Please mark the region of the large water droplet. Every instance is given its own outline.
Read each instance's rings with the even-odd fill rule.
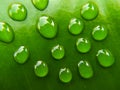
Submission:
[[[61,68],[59,72],[59,78],[62,82],[67,83],[71,81],[72,79],[72,73],[70,69],[68,68]]]
[[[86,79],[91,78],[93,75],[93,71],[92,67],[89,63],[88,61],[82,60],[78,63],[78,69],[81,76],[82,77]]]
[[[105,26],[101,25],[98,25],[93,29],[92,34],[92,35],[95,40],[102,40],[106,38],[108,32]]]
[[[76,42],[76,46],[78,51],[82,53],[88,53],[86,52],[90,51],[91,47],[91,44],[89,40],[85,38],[78,38],[78,40]]]
[[[29,53],[28,49],[24,46],[20,46],[16,51],[14,54],[14,58],[16,62],[21,64],[25,63],[28,59],[29,57]]]
[[[46,38],[54,38],[56,36],[57,32],[57,25],[54,20],[50,17],[46,16],[41,16],[39,19],[38,23],[37,24],[37,28],[42,36]]]
[[[92,2],[87,2],[89,3],[84,4],[81,9],[81,15],[84,19],[89,20],[91,20],[97,17],[98,13],[98,9],[96,5]]]
[[[65,52],[64,47],[58,44],[59,45],[54,46],[51,50],[51,55],[52,53],[53,58],[58,59],[58,60],[63,58],[65,54]]]
[[[43,10],[48,6],[49,0],[32,0],[33,5],[38,9],[41,10]]]
[[[68,29],[69,27],[69,32],[74,35],[77,35],[81,33],[84,27],[84,24],[82,20],[76,18],[72,18],[69,23]]]
[[[26,18],[27,14],[27,10],[26,10],[25,6],[19,3],[14,3],[10,5],[8,9],[8,13],[10,17],[14,20],[18,21],[22,21]]]
[[[4,22],[0,22],[0,40],[4,42],[8,43],[12,41],[14,37],[14,33],[12,27],[8,24]]]
[[[99,62],[101,66],[106,67],[110,67],[112,64],[113,66],[113,64],[115,61],[114,57],[110,51],[106,49],[102,49],[98,51],[96,57],[97,55],[98,62]]]
[[[48,67],[47,64],[43,61],[37,61],[37,62],[34,67],[34,71],[36,75],[36,76],[41,77],[45,77],[48,73],[49,69],[48,71]]]

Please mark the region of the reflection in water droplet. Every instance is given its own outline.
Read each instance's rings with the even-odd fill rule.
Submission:
[[[20,46],[16,51],[14,54],[14,58],[17,63],[21,64],[25,63],[28,59],[29,57],[29,53],[28,49],[24,46]]]
[[[89,2],[85,4],[84,4],[81,9],[81,15],[84,19],[89,20],[95,19],[97,17],[99,10],[98,12],[98,8],[93,2]]]
[[[78,69],[81,76],[82,77],[86,79],[91,78],[93,75],[93,70],[91,66],[88,62],[89,61],[81,60],[78,64]]]
[[[110,51],[106,49],[102,49],[98,51],[96,57],[97,55],[98,62],[99,62],[101,66],[105,67],[109,67],[112,66],[115,61],[114,57]]]
[[[54,58],[59,60],[63,58],[65,54],[65,52],[64,47],[58,44],[59,45],[54,46],[51,50],[51,53],[53,57]]]
[[[48,71],[48,67],[47,64],[43,61],[37,61],[37,62],[34,67],[34,71],[36,75],[36,76],[41,77],[45,77],[48,73],[49,69]]]
[[[0,22],[0,40],[7,43],[11,42],[14,38],[14,33],[12,27],[8,24],[4,22]]]
[[[46,38],[54,38],[56,36],[57,32],[57,25],[54,20],[50,17],[46,16],[41,16],[39,19],[38,23],[37,24],[37,28],[42,36]]]
[[[23,5],[19,3],[14,3],[10,5],[8,9],[8,13],[10,17],[14,20],[18,21],[22,21],[25,20],[25,19],[27,15],[27,11],[24,5]]]
[[[41,10],[43,10],[48,6],[49,0],[32,0],[33,5],[38,9]]]
[[[76,46],[78,51],[82,53],[88,53],[86,52],[90,51],[91,47],[91,44],[89,40],[84,38],[78,38],[78,40],[76,42]]]
[[[82,20],[76,18],[72,18],[69,23],[68,29],[69,27],[69,32],[74,35],[77,35],[81,33],[84,27],[84,24]]]
[[[101,25],[98,25],[93,29],[92,34],[92,35],[95,40],[102,40],[106,38],[108,32],[105,26]]]
[[[61,68],[59,72],[59,78],[63,83],[67,83],[71,81],[72,79],[72,73],[70,69],[68,68]]]

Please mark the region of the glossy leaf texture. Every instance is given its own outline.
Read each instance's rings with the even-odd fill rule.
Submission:
[[[120,88],[119,83],[120,85],[120,49],[119,51],[120,45],[120,24],[119,26],[120,20],[120,0],[49,0],[48,5],[45,9],[41,11],[34,6],[31,0],[0,0],[0,22],[5,22],[9,24],[12,28],[14,32],[14,39],[11,43],[7,43],[0,41],[0,90],[119,90]],[[58,27],[57,26],[58,31],[56,36],[51,39],[47,39],[41,36],[37,28],[37,24],[39,17],[45,15],[49,16],[53,18]],[[9,17],[8,12],[9,5],[13,3],[21,3],[25,7],[27,11],[27,15],[24,21],[16,21]],[[110,50],[115,58],[114,64],[110,68],[105,68],[100,66],[96,56],[98,50],[105,49]],[[92,1],[98,7],[99,13],[97,17],[92,20],[86,20],[81,17],[80,12],[82,6],[89,1]],[[89,61],[93,69],[94,73],[93,77],[89,79],[83,79],[79,74],[77,66],[78,62],[83,59]],[[16,49],[22,45],[26,46],[29,50],[30,55],[27,62],[22,65],[15,62],[13,55]],[[82,31],[79,35],[73,35],[69,32],[68,27],[69,23],[72,18],[77,18],[83,21],[84,25],[84,29]],[[47,63],[49,69],[49,73],[46,77],[42,78],[37,77],[34,72],[34,66],[38,60],[42,60]],[[94,40],[92,36],[92,32],[93,28],[100,24],[107,26],[108,32],[107,37],[101,41]],[[82,37],[90,40],[92,46],[90,51],[86,53],[81,53],[76,50],[76,46],[75,44],[77,39]],[[62,83],[59,79],[59,70],[63,67],[67,67],[71,70],[72,74],[72,80],[68,83]],[[56,60],[52,57],[51,52],[51,48],[58,44],[63,46],[65,50],[65,57],[60,60]]]

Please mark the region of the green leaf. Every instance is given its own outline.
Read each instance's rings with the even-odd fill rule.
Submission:
[[[42,11],[38,9],[33,5],[32,0],[0,0],[0,22],[5,22],[9,24],[12,28],[15,34],[14,39],[11,43],[7,43],[0,41],[0,90],[56,90],[120,90],[119,82],[120,84],[120,62],[119,58],[120,54],[120,27],[119,22],[120,24],[120,0],[49,0],[48,5],[44,10],[42,8]],[[52,39],[47,39],[41,36],[37,28],[37,24],[39,17],[45,15],[52,17],[58,25],[58,31],[56,37]],[[107,68],[103,68],[98,62],[96,57],[97,51],[104,48],[110,50],[113,55],[115,59],[115,63],[111,67]],[[8,7],[13,3],[20,3],[26,7],[27,13],[25,20],[21,21],[16,21],[11,18],[8,13]],[[99,13],[95,19],[91,20],[86,20],[80,16],[80,11],[82,6],[88,2],[88,1],[92,1],[98,7]],[[89,79],[84,79],[79,75],[78,68],[78,62],[81,60],[88,60],[91,65],[93,69],[94,75]],[[29,51],[30,55],[26,63],[22,64],[18,64],[14,59],[14,52],[22,45],[27,47]],[[82,32],[78,35],[72,35],[68,30],[68,26],[71,18],[78,18],[84,22],[84,28]],[[108,34],[106,38],[101,41],[97,41],[93,39],[92,34],[92,30],[96,25],[101,24],[106,26],[108,30]],[[81,53],[76,50],[76,40],[81,37],[88,38],[91,42],[91,46],[92,44],[91,50],[87,53]],[[39,59],[47,63],[49,71],[47,76],[41,78],[36,76],[34,72],[34,66]],[[58,44],[63,46],[65,50],[65,54],[64,58],[60,60],[56,60],[52,57],[51,52],[52,47]],[[71,82],[67,83],[62,83],[59,79],[59,73],[60,69],[66,67],[70,69],[72,73],[72,78]]]

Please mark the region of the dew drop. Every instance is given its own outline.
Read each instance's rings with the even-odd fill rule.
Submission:
[[[82,20],[76,18],[72,18],[69,23],[68,29],[69,27],[69,32],[74,35],[77,35],[81,33],[84,27],[84,24]]]
[[[95,40],[102,40],[106,38],[108,32],[105,26],[101,25],[98,25],[93,29],[92,34],[92,35]]]
[[[84,38],[78,38],[78,40],[76,42],[76,46],[78,51],[82,53],[88,53],[86,52],[90,51],[91,47],[91,44],[89,40]]]
[[[28,49],[24,46],[20,46],[15,52],[14,54],[14,58],[16,62],[20,64],[24,64],[28,59],[29,57],[29,53]]]
[[[7,43],[11,42],[14,38],[14,33],[12,27],[8,24],[4,22],[0,22],[0,40]]]
[[[47,64],[43,61],[40,60],[39,62],[38,60],[34,67],[34,71],[36,75],[36,76],[40,77],[44,77],[47,76],[49,69],[48,71],[48,67]]]
[[[59,79],[64,83],[69,83],[72,79],[72,73],[70,69],[68,68],[61,68],[59,72]]]
[[[102,50],[98,50],[97,55],[96,54],[99,64],[100,62],[100,65],[104,67],[108,67],[112,66],[115,61],[114,57],[110,51],[106,49],[100,49]]]
[[[98,8],[93,2],[89,2],[85,4],[84,4],[81,9],[81,15],[84,19],[89,20],[95,19],[97,17],[98,13]]]
[[[56,36],[57,32],[57,25],[53,19],[51,17],[47,16],[41,16],[39,19],[38,23],[37,24],[37,28],[41,35],[46,38],[54,38]]]
[[[32,0],[33,5],[38,9],[42,11],[42,10],[46,9],[47,5],[48,7],[49,0]]]
[[[63,58],[65,54],[65,51],[63,46],[58,44],[59,45],[54,46],[51,50],[51,55],[52,53],[53,58],[59,60]]]
[[[82,78],[88,79],[92,77],[93,75],[93,71],[92,67],[88,61],[82,60],[78,63],[78,67],[79,73],[80,74]]]
[[[24,5],[23,5],[19,3],[14,3],[10,5],[8,9],[8,13],[10,17],[14,20],[18,21],[22,21],[25,20],[26,16],[27,18],[27,11]]]

